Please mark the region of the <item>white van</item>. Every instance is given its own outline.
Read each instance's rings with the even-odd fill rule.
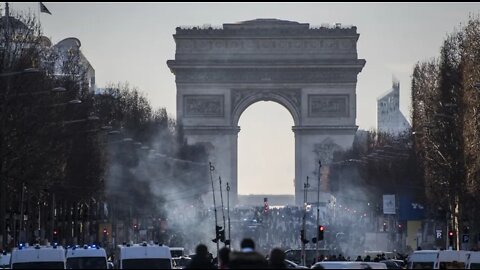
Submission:
[[[435,269],[465,269],[467,264],[467,257],[468,251],[464,251],[444,250],[439,252],[438,260]]]
[[[435,250],[424,250],[420,251],[416,251],[408,257],[408,269],[466,269],[467,251],[442,250],[443,251]]]
[[[46,246],[34,245],[36,246],[26,247],[20,246],[12,250],[11,257],[11,268],[14,269],[65,269],[65,251],[63,247],[54,245],[55,246]]]
[[[9,269],[10,267],[10,261],[11,255],[10,253],[2,252],[4,253],[0,253],[0,269]]]
[[[385,263],[373,262],[367,262],[345,261],[323,261],[315,264],[310,268],[313,269],[387,269],[387,267]]]
[[[172,269],[172,257],[170,252],[170,248],[166,246],[155,244],[149,244],[145,243],[130,245],[131,244],[119,245],[117,247],[115,256],[116,264],[117,269]]]
[[[179,258],[185,256],[184,253],[184,248],[182,247],[170,247],[170,251],[172,256],[172,258]]]
[[[434,269],[437,264],[437,260],[439,255],[440,250],[422,250],[418,251],[414,251],[408,258],[407,268],[410,269]]]
[[[467,260],[466,265],[467,265],[466,269],[480,269],[480,252],[472,252],[474,251],[467,253]]]
[[[78,246],[74,246],[66,250],[66,269],[108,269],[107,258],[106,250],[95,245],[89,246],[85,245],[82,247]]]

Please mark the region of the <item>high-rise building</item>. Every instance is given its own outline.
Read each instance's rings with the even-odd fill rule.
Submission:
[[[389,133],[393,135],[398,135],[408,130],[411,126],[401,111],[399,106],[400,100],[400,83],[394,79],[392,83],[392,87],[389,91],[377,98],[377,128],[378,132]]]

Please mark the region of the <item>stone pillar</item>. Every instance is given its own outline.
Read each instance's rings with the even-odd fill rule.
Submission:
[[[304,201],[304,184],[307,180],[308,175],[310,186],[307,198],[308,202],[316,202],[317,198],[318,166],[318,160],[322,161],[323,166],[328,166],[332,159],[334,151],[339,151],[346,150],[352,146],[353,141],[357,127],[340,127],[318,126],[314,127],[310,126],[294,126],[293,130],[295,134],[295,199],[296,205],[302,205]]]
[[[201,143],[205,145],[209,155],[210,161],[215,168],[213,172],[214,189],[215,191],[217,206],[221,204],[220,198],[218,177],[222,177],[222,187],[224,198],[224,203],[226,206],[226,183],[230,183],[230,202],[231,206],[237,205],[238,197],[237,168],[237,147],[239,127],[222,126],[205,128],[200,131],[198,129],[192,130],[185,129],[185,135],[189,144]],[[207,201],[213,200],[210,193],[205,199]],[[208,182],[210,185],[210,178]]]

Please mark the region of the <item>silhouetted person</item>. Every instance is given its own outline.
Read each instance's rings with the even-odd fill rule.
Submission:
[[[358,258],[354,261],[363,261],[360,255],[356,257]]]
[[[365,262],[370,262],[371,260],[371,259],[370,255],[367,255],[364,259]]]
[[[230,261],[230,269],[264,269],[268,267],[268,263],[262,255],[255,251],[255,245],[253,240],[249,238],[244,238],[241,243],[241,251],[237,252],[231,252]]]
[[[186,269],[215,269],[209,257],[209,253],[207,248],[208,247],[202,244],[199,244],[196,248],[196,254],[186,267]]]
[[[271,251],[269,259],[269,264],[270,268],[275,269],[286,269],[285,258],[285,253],[281,249],[275,248],[271,250]]]
[[[230,259],[229,261],[230,253],[230,249],[226,247],[224,247],[219,250],[219,251],[218,269],[229,269],[229,265]]]

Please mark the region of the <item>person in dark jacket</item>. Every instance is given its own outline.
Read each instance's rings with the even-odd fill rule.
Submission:
[[[219,250],[219,251],[218,269],[229,269],[229,265],[230,249],[226,247],[224,247]]]
[[[196,248],[196,254],[186,267],[186,269],[215,269],[215,268],[209,256],[208,247],[203,244],[199,244]]]
[[[285,254],[283,250],[276,248],[275,248],[271,250],[271,251],[269,259],[269,264],[270,268],[275,269],[285,269],[287,268],[285,262]]]
[[[259,253],[255,251],[255,245],[253,240],[249,238],[244,238],[241,243],[241,251],[231,252],[230,261],[230,269],[264,269],[268,268],[268,263],[266,259]]]

